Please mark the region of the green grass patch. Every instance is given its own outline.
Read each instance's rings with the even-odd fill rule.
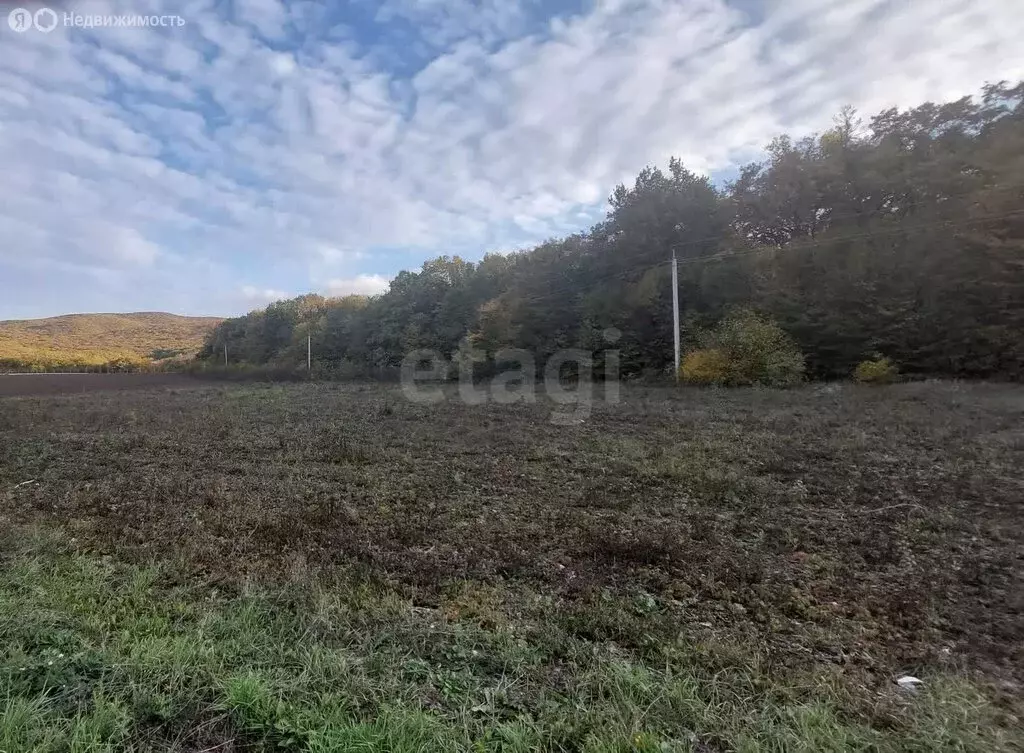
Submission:
[[[553,599],[509,585],[454,584],[438,608],[419,607],[375,581],[344,574],[286,588],[255,585],[222,593],[200,580],[183,578],[168,565],[142,567],[75,552],[53,531],[7,545],[0,575],[0,751],[250,750],[261,751],[688,751],[1010,750],[1015,741],[985,697],[962,680],[935,677],[920,694],[876,693],[868,713],[833,676],[780,674],[749,648],[691,640],[683,633],[640,651],[577,628],[582,620],[604,625],[626,620],[620,602],[595,600],[570,615]],[[659,605],[640,600],[638,609],[656,610]]]

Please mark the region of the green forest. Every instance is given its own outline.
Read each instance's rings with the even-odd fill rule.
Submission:
[[[540,365],[556,350],[573,347],[593,350],[599,364],[606,328],[616,328],[623,376],[671,374],[673,357],[671,256],[678,256],[684,354],[702,348],[721,321],[749,321],[780,330],[802,355],[801,373],[818,379],[849,378],[864,360],[886,359],[903,374],[971,378],[1021,379],[1024,366],[1024,83],[988,85],[978,96],[905,110],[889,109],[864,120],[848,108],[838,115],[831,130],[805,138],[776,137],[766,148],[764,160],[744,166],[734,180],[719,187],[673,158],[666,168],[646,167],[631,184],[615,187],[606,219],[586,231],[510,255],[489,254],[476,264],[446,255],[427,261],[419,272],[401,272],[382,296],[330,298],[307,294],[219,324],[208,337],[199,359],[216,364],[227,348],[229,363],[294,367],[305,363],[307,336],[312,338],[317,368],[369,373],[396,369],[409,351],[428,348],[456,360],[473,348],[490,360],[505,347],[528,349]]]

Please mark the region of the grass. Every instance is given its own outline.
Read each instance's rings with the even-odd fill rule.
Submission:
[[[627,390],[620,405],[599,405],[581,426],[552,426],[545,405],[414,406],[386,387],[301,384],[0,400],[0,520],[8,530],[0,566],[0,751],[55,750],[680,751],[1013,750],[1020,745],[1020,629],[1009,598],[1020,537],[1018,454],[1023,396],[1016,387],[927,385],[786,392]],[[918,694],[899,691],[892,680],[907,671],[926,680]]]
[[[823,679],[803,686],[778,685],[764,671],[763,658],[684,642],[663,646],[658,664],[642,661],[610,643],[587,640],[558,625],[549,602],[536,593],[525,606],[549,617],[542,632],[527,622],[489,626],[417,607],[396,594],[349,582],[303,591],[260,591],[226,597],[179,584],[170,572],[126,566],[62,551],[59,541],[38,540],[22,546],[7,565],[0,600],[5,649],[0,674],[0,750],[51,750],[198,749],[198,745],[263,749],[419,751],[424,750],[716,750],[929,750],[952,745],[986,750],[999,735],[980,726],[994,713],[982,696],[962,682],[938,680],[921,699],[888,698],[901,714],[902,729],[885,734],[844,714],[842,692]]]

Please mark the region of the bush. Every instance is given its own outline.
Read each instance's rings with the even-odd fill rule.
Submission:
[[[693,384],[710,385],[724,384],[728,381],[730,364],[728,355],[720,349],[709,348],[692,351],[686,354],[683,360],[681,368],[681,377],[685,382]]]
[[[856,368],[853,375],[855,381],[864,384],[890,384],[897,380],[899,376],[898,369],[889,358],[878,357],[874,359],[862,361]]]
[[[778,324],[747,309],[737,309],[725,317],[711,330],[700,337],[702,349],[690,352],[684,361],[682,375],[687,382],[706,384],[710,383],[737,386],[759,384],[776,387],[791,386],[803,381],[805,368],[804,357],[795,343]]]

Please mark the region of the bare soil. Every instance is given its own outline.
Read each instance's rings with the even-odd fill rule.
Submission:
[[[149,389],[164,387],[179,387],[200,386],[203,382],[187,375],[172,373],[123,373],[93,374],[79,373],[57,374],[39,373],[41,374],[0,374],[0,397],[13,396],[52,395],[106,391]]]
[[[410,403],[394,388],[375,385],[245,385],[0,400],[0,521],[61,524],[88,550],[139,561],[160,558],[185,562],[195,575],[228,590],[253,577],[282,579],[344,567],[385,582],[424,608],[522,616],[516,593],[546,593],[572,631],[640,653],[680,635],[758,647],[780,671],[827,668],[852,686],[888,685],[901,672],[960,671],[975,674],[1012,704],[1019,703],[1024,673],[1024,454],[1024,389],[1018,386],[927,383],[876,388],[843,386],[786,391],[625,388],[618,404],[596,404],[590,417],[573,426],[552,425],[550,403],[465,406],[453,396],[439,406]],[[72,383],[139,388],[156,384],[196,387],[184,377],[41,377],[40,385]]]

